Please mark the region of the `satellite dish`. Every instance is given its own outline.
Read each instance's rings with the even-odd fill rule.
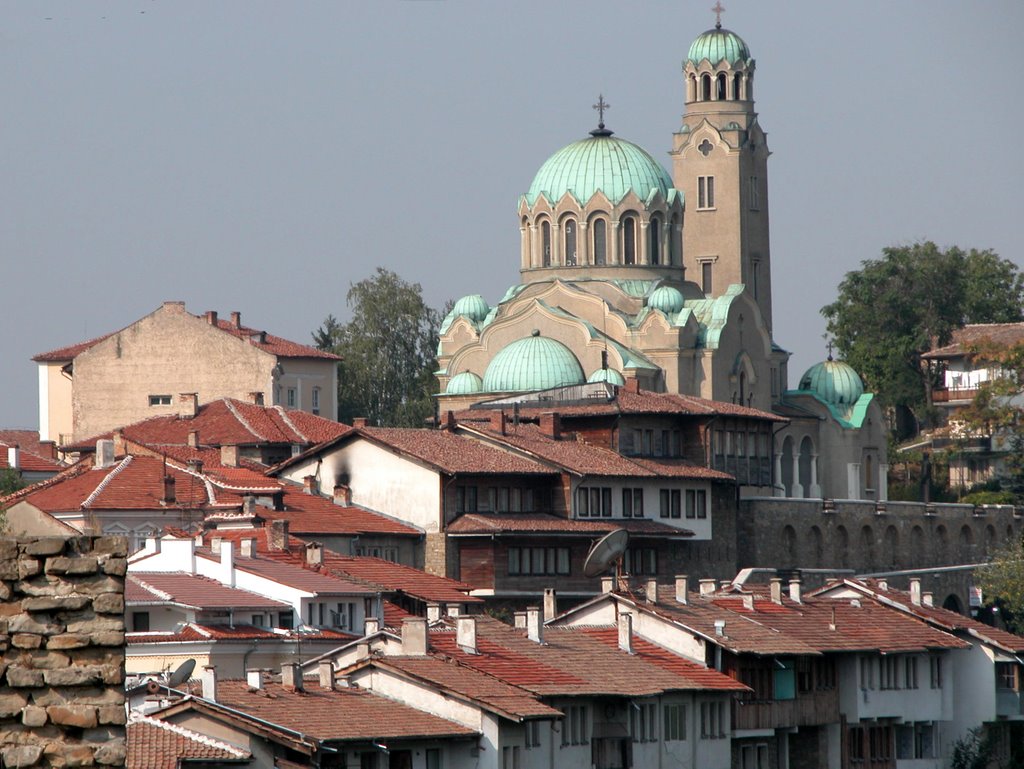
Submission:
[[[601,538],[593,547],[585,560],[583,570],[585,576],[589,578],[597,577],[619,561],[626,549],[629,539],[628,531],[622,529],[615,529]]]
[[[180,685],[189,679],[196,666],[196,659],[188,659],[180,664],[170,676],[167,682],[167,687],[175,687]]]

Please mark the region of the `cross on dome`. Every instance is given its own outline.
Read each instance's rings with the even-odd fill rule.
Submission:
[[[611,105],[604,101],[603,94],[599,94],[599,98],[596,104],[592,105],[593,109],[597,110],[599,114],[599,119],[598,128],[590,132],[592,136],[609,136],[613,133],[605,128],[604,117],[604,112],[609,109]]]
[[[716,0],[716,4],[710,9],[716,14],[716,23],[715,25],[716,29],[721,29],[722,26],[721,21],[721,13],[726,10],[719,0]]]

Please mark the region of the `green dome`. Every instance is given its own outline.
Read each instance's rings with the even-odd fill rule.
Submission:
[[[532,206],[543,192],[552,203],[558,201],[564,193],[570,192],[584,205],[600,189],[612,202],[617,204],[631,189],[644,201],[653,190],[658,190],[666,198],[673,185],[668,173],[645,150],[630,142],[599,133],[571,144],[558,151],[545,162],[537,173],[526,195],[528,205]]]
[[[622,386],[625,385],[625,380],[622,374],[615,369],[607,368],[608,369],[599,368],[590,375],[587,380],[588,383],[608,382],[614,385]]]
[[[801,378],[797,389],[813,393],[827,403],[845,406],[854,405],[864,392],[863,382],[855,370],[845,362],[830,359],[813,365]]]
[[[481,392],[483,388],[483,384],[481,378],[476,374],[470,371],[464,371],[454,376],[449,382],[445,390],[446,394],[459,395],[473,394]]]
[[[497,353],[488,366],[483,379],[483,389],[488,392],[504,392],[542,390],[565,385],[583,384],[584,374],[577,358],[566,346],[555,340],[540,336],[536,330],[532,336],[512,342]]]
[[[684,298],[681,292],[676,288],[669,286],[662,286],[654,290],[647,301],[648,308],[659,310],[667,314],[674,314],[679,312],[684,307]]]
[[[451,312],[453,317],[461,316],[465,316],[474,322],[480,322],[485,318],[490,310],[490,307],[481,295],[467,295],[456,301]]]
[[[688,52],[687,61],[696,65],[705,59],[709,60],[712,66],[717,65],[720,61],[725,60],[731,65],[741,61],[747,61],[751,58],[746,43],[736,34],[726,29],[714,28],[703,33],[694,40]]]

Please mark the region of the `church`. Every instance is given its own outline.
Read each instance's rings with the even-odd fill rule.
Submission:
[[[493,307],[481,295],[462,296],[442,323],[438,352],[441,413],[536,391],[600,382],[622,387],[629,380],[643,390],[688,395],[775,412],[789,420],[772,436],[773,476],[771,488],[757,490],[757,495],[886,500],[886,442],[881,410],[852,367],[831,358],[812,367],[789,390],[788,353],[773,338],[767,137],[754,106],[755,61],[742,37],[722,27],[720,13],[715,27],[695,38],[682,65],[685,99],[681,124],[670,141],[671,174],[647,150],[616,135],[605,125],[603,96],[598,99],[599,124],[589,135],[558,150],[542,164],[518,204],[520,280]],[[742,445],[715,447],[727,455],[747,451]]]

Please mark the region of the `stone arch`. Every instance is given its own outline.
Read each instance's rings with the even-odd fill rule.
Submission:
[[[838,566],[844,568],[848,567],[849,561],[849,535],[845,526],[841,525],[836,527],[834,542],[834,555],[833,560]]]
[[[893,525],[889,525],[886,529],[884,537],[885,549],[884,557],[886,566],[895,567],[900,561],[899,544],[899,534],[897,528]]]
[[[548,267],[553,264],[552,257],[552,227],[550,219],[545,216],[538,218],[536,225],[540,232],[538,245],[540,266],[544,267]]]
[[[817,525],[813,525],[809,532],[809,538],[811,549],[812,566],[820,568],[824,565],[823,536],[821,529]]]
[[[640,264],[640,252],[641,248],[639,228],[640,218],[636,211],[630,210],[620,216],[620,237],[621,241],[620,254],[620,265],[635,265]]]
[[[942,524],[939,524],[935,530],[936,537],[935,550],[936,559],[940,561],[940,565],[947,565],[948,555],[948,548],[949,544],[947,528]]]
[[[706,73],[701,76],[701,86],[700,101],[710,101],[712,97],[712,79],[710,73]]]
[[[968,524],[964,524],[961,528],[959,534],[959,554],[962,559],[968,559],[973,549],[974,541],[974,536],[972,528]]]
[[[796,566],[798,561],[797,552],[797,539],[795,530],[791,525],[786,525],[783,530],[783,542],[785,551],[785,555],[787,559],[787,566]]]
[[[990,555],[998,549],[997,533],[995,527],[990,524],[986,526],[985,533],[985,540],[984,549],[985,555]]]
[[[863,566],[870,569],[874,567],[876,561],[874,533],[872,527],[868,525],[863,525],[860,532],[858,551]]]
[[[559,221],[562,241],[560,245],[561,263],[567,266],[576,266],[579,262],[579,225],[576,217],[572,213],[563,215]]]
[[[602,210],[592,212],[588,219],[589,241],[588,246],[589,256],[588,263],[593,265],[602,266],[610,263],[609,240],[609,214]]]
[[[803,492],[803,496],[808,497],[812,495],[813,486],[816,479],[813,464],[815,460],[813,442],[810,436],[805,436],[800,443],[798,462],[798,479]]]
[[[955,594],[951,593],[945,599],[942,604],[942,607],[948,610],[955,612],[959,614],[963,614],[963,606],[959,597]]]
[[[782,443],[781,462],[781,477],[779,480],[784,488],[784,494],[787,498],[792,496],[794,479],[793,474],[793,470],[794,442],[792,436],[786,436]]]
[[[925,541],[923,529],[920,525],[915,525],[912,529],[911,533],[910,564],[915,566],[926,559],[925,550]]]

